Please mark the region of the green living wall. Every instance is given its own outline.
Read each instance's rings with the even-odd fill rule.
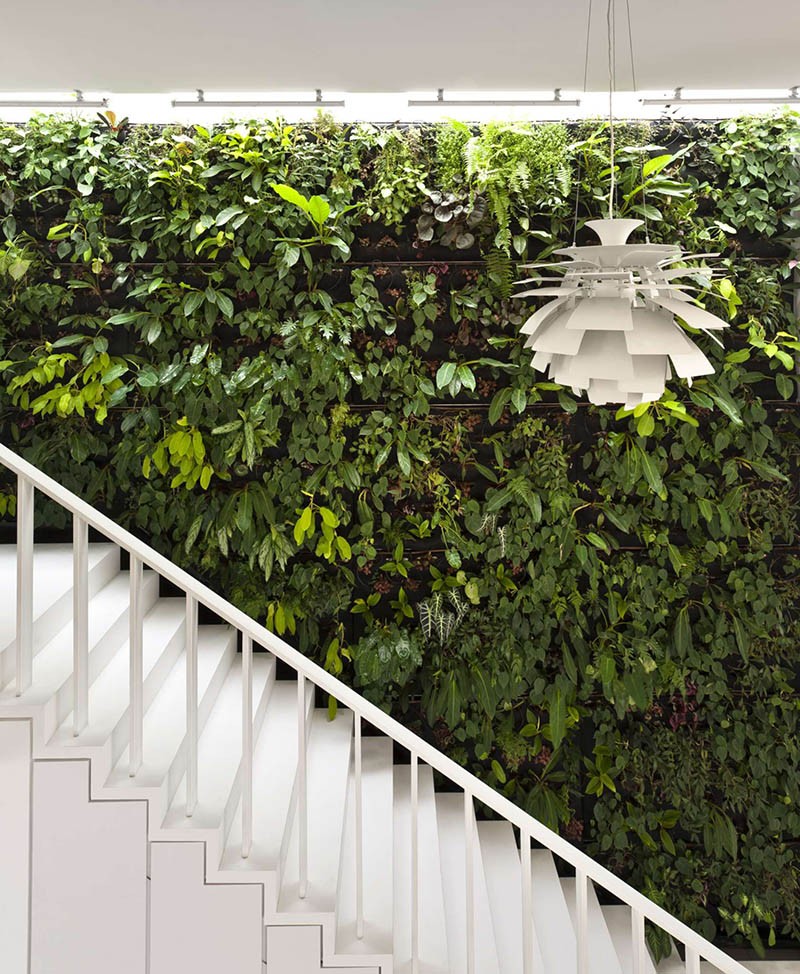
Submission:
[[[797,324],[792,312],[792,239],[796,231],[798,115],[719,122],[628,124],[618,142],[618,212],[647,219],[651,240],[721,254],[722,282],[697,275],[700,300],[732,323],[723,349],[697,336],[718,371],[690,387],[675,381],[660,402],[628,414],[588,406],[532,371],[517,332],[530,306],[509,297],[518,261],[546,257],[565,242],[591,240],[583,221],[603,215],[610,177],[606,124],[385,127],[264,123],[165,129],[47,117],[0,129],[0,402],[3,440],[172,557],[704,934],[759,946],[800,938],[798,671],[799,636]],[[44,538],[67,528],[62,513],[42,502],[37,523]],[[4,480],[0,504],[10,537],[14,511],[13,484]]]

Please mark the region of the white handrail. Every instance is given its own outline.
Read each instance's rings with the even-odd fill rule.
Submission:
[[[223,620],[292,667],[301,677],[307,679],[406,749],[419,760],[424,761],[483,804],[573,866],[577,873],[589,878],[686,946],[688,957],[705,959],[726,974],[752,974],[747,968],[543,824],[531,816],[349,687],[162,555],[5,446],[0,443],[0,463],[73,514],[83,519],[99,532],[210,610]]]

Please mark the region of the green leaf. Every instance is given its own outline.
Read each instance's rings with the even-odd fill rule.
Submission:
[[[493,773],[497,781],[501,784],[505,784],[507,779],[504,770],[497,760],[492,760],[491,765]]]
[[[674,626],[673,633],[673,641],[676,649],[681,656],[686,656],[692,646],[692,635],[689,614],[689,610],[687,606],[683,606],[678,612]]]
[[[309,213],[309,201],[304,195],[290,186],[283,184],[276,184],[272,183],[270,188],[284,200],[296,206],[306,213]]]
[[[234,304],[230,297],[221,292],[217,292],[216,298],[218,307],[225,317],[232,318],[234,313]]]
[[[565,697],[561,689],[557,687],[551,695],[549,711],[550,723],[550,730],[553,748],[557,748],[563,740],[566,732],[566,720],[567,714]]]
[[[402,443],[398,443],[396,448],[398,463],[402,472],[405,476],[409,476],[411,472],[411,464],[409,454],[406,448]]]
[[[306,533],[311,526],[312,520],[312,508],[309,506],[304,508],[298,520],[294,526],[293,533],[295,541],[298,545],[302,543]]]
[[[230,221],[233,217],[246,212],[241,206],[237,206],[233,205],[224,209],[216,216],[216,226],[221,227]]]
[[[642,449],[639,449],[643,473],[647,482],[651,489],[656,495],[661,496],[664,490],[664,486],[656,460]]]
[[[437,372],[436,379],[437,388],[442,389],[448,386],[456,374],[457,364],[449,361],[441,364]]]
[[[642,437],[647,437],[655,430],[655,421],[653,416],[650,412],[646,412],[637,419],[636,426],[637,434]]]
[[[317,224],[321,225],[325,223],[330,215],[331,209],[329,203],[320,196],[313,196],[308,200],[307,211],[312,220]]]

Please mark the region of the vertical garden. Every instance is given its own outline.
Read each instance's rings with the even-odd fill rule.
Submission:
[[[518,264],[592,238],[583,222],[603,215],[611,177],[606,123],[442,125],[397,128],[272,122],[166,129],[49,117],[0,128],[0,398],[3,441],[138,534],[706,935],[761,947],[800,938],[800,616],[798,323],[793,313],[794,245],[800,225],[800,118],[790,114],[731,121],[630,123],[618,154],[618,214],[646,220],[651,240],[721,255],[722,280],[696,274],[699,300],[732,323],[723,348],[697,338],[718,371],[690,387],[674,381],[661,401],[627,413],[590,406],[533,371],[517,334],[529,308],[511,295]],[[59,537],[65,514],[42,502],[36,516],[42,536]],[[14,515],[14,484],[0,484],[0,511],[9,537]]]

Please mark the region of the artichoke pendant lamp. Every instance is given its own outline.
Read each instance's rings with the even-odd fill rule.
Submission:
[[[697,289],[683,279],[699,273],[697,267],[672,265],[715,255],[703,254],[693,257],[675,245],[629,243],[629,236],[643,224],[643,220],[614,218],[614,128],[612,99],[614,87],[613,46],[613,0],[608,0],[611,157],[611,188],[607,218],[586,222],[599,239],[599,244],[566,247],[554,252],[568,261],[523,265],[536,270],[547,268],[563,275],[556,286],[535,288],[517,293],[516,297],[538,296],[553,299],[533,313],[520,329],[526,337],[525,347],[533,350],[533,367],[597,405],[622,404],[629,410],[663,396],[666,381],[674,375],[687,379],[714,373],[713,366],[680,323],[707,334],[729,326],[694,302],[691,293]],[[538,277],[516,283],[528,284],[542,280]]]

